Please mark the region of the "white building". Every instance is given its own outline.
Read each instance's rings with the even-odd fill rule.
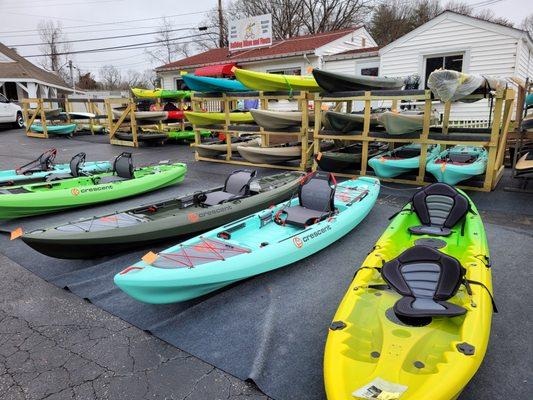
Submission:
[[[36,66],[21,56],[14,50],[0,43],[0,93],[4,94],[8,99],[19,101],[25,98],[57,98],[59,94],[67,94],[73,92],[61,78],[55,74],[44,70]]]
[[[194,72],[199,75],[214,76],[231,75],[231,67],[236,65],[241,68],[263,72],[305,75],[313,68],[317,67],[321,68],[325,57],[342,52],[376,46],[375,42],[363,26],[337,31],[297,37],[273,42],[271,46],[233,52],[229,52],[227,48],[214,49],[156,68],[156,72],[161,79],[161,85],[163,89],[178,89],[182,83],[181,74],[185,72]]]

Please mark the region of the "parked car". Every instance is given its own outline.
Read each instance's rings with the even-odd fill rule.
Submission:
[[[0,94],[0,124],[9,124],[16,128],[24,128],[24,122],[21,107],[6,98],[4,95]]]

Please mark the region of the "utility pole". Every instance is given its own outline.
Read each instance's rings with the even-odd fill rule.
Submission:
[[[219,46],[220,48],[224,47],[224,41],[223,34],[224,36],[223,23],[223,19],[222,4],[222,0],[218,0],[218,8],[219,28]]]
[[[69,60],[68,62],[70,73],[70,78],[72,87],[75,91],[75,83],[73,71],[73,65],[72,60]]]

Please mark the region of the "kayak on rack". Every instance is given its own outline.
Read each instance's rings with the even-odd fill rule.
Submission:
[[[250,112],[256,124],[268,130],[281,130],[302,126],[302,111],[284,111],[264,110],[252,109]],[[308,114],[308,124],[314,124],[314,115],[312,112]]]
[[[217,140],[209,143],[195,144],[194,143],[194,147],[200,157],[216,157],[223,154],[227,154],[227,145],[226,140]],[[240,146],[250,147],[248,146],[256,147],[260,146],[261,142],[261,138],[256,136],[241,136],[237,137],[232,137],[231,142],[231,152],[237,152],[237,148]]]
[[[323,115],[327,123],[328,127],[335,131],[343,133],[347,133],[355,131],[362,131],[364,126],[364,112],[350,113],[345,113],[332,111],[328,111]],[[370,113],[370,127],[375,127],[381,124],[379,120],[380,113]]]
[[[461,392],[477,371],[485,355],[489,339],[492,315],[494,310],[489,252],[484,226],[475,206],[465,193],[443,183],[435,183],[420,190],[393,220],[356,273],[331,323],[326,343],[324,357],[324,380],[328,400],[364,399],[445,400],[457,399]]]
[[[178,140],[194,140],[195,138],[195,132],[192,130],[184,130],[180,131],[172,130],[167,132],[167,134],[169,139]],[[201,130],[199,135],[203,138],[204,137],[208,137],[213,133],[209,130]]]
[[[413,170],[418,170],[420,161],[421,145],[416,143],[408,144],[374,157],[368,161],[369,166],[372,167],[377,176],[384,178],[391,178]],[[426,163],[437,157],[440,151],[440,145],[428,145]]]
[[[137,141],[151,142],[149,141],[156,142],[163,142],[168,139],[168,135],[166,132],[158,131],[143,130],[142,132],[138,132],[137,137]],[[133,134],[130,132],[125,132],[117,131],[115,134],[115,138],[120,140],[129,141],[133,141]]]
[[[404,85],[405,78],[395,78],[381,77],[362,75],[354,75],[331,72],[315,68],[312,72],[315,79],[321,89],[327,92],[360,91],[383,90],[394,90],[401,89]]]
[[[224,78],[220,78],[197,76],[193,74],[184,74],[182,77],[187,86],[193,91],[213,93],[238,92],[246,92],[251,90],[238,81]]]
[[[443,182],[451,185],[455,185],[460,182],[485,173],[488,158],[486,150],[482,147],[472,146],[457,145],[442,152],[435,158],[429,161],[425,169],[432,174],[439,182]]]
[[[74,124],[54,124],[56,125],[47,124],[46,129],[47,129],[47,133],[51,134],[62,135],[72,135],[76,129],[77,125],[73,123]],[[42,124],[35,124],[35,123],[31,125],[30,130],[34,132],[40,133],[44,133],[44,128]]]
[[[190,99],[191,91],[185,90],[169,90],[159,89],[151,90],[136,88],[130,88],[135,97],[140,98],[150,98],[173,99],[179,100],[184,99]]]
[[[393,135],[399,135],[420,132],[423,130],[424,116],[424,112],[414,111],[403,111],[399,113],[397,112],[388,111],[381,114],[379,118],[380,122],[385,128],[388,134]],[[432,113],[430,120],[430,125],[436,124],[438,118]]]
[[[126,268],[115,276],[115,284],[132,297],[143,302],[158,304],[178,302],[196,298],[238,281],[294,263],[325,248],[353,230],[371,210],[378,196],[380,185],[377,179],[365,177],[336,184],[331,174],[316,172],[307,176],[298,187],[297,196],[286,202],[243,218],[167,249],[158,254],[149,253],[139,262]]]
[[[183,196],[108,214],[86,218],[44,229],[39,229],[22,234],[22,240],[29,246],[46,255],[59,258],[89,258],[111,254],[128,249],[163,241],[201,233],[246,216],[288,199],[295,191],[304,174],[300,172],[282,173],[255,179],[255,171],[237,170],[230,175],[223,186],[197,192]]]
[[[166,111],[167,114],[166,119],[169,120],[181,120],[185,118],[183,110],[173,110],[169,111]]]
[[[237,79],[248,88],[255,90],[272,92],[273,91],[311,91],[313,92],[320,91],[320,88],[315,80],[313,76],[288,75],[267,73],[258,72],[235,68],[234,72]]]
[[[252,163],[263,164],[275,164],[300,159],[302,155],[302,149],[301,142],[292,142],[283,144],[266,147],[242,146],[237,146],[237,150],[244,159]],[[332,142],[321,141],[321,150],[326,150],[332,147]],[[309,142],[309,146],[311,146],[312,142]]]
[[[186,165],[181,163],[153,165],[139,168],[134,170],[131,153],[124,152],[115,159],[113,166],[113,172],[96,174],[91,176],[84,176],[80,174],[79,165],[72,165],[70,174],[73,178],[57,179],[52,179],[48,182],[9,187],[0,189],[0,219],[10,219],[48,213],[115,200],[156,190],[182,181],[187,171]]]
[[[201,126],[214,125],[221,125],[225,124],[225,118],[226,114],[222,112],[200,112],[186,111],[185,115],[188,121],[195,125]],[[253,123],[254,120],[250,112],[230,112],[229,117],[230,123],[239,124]]]
[[[332,172],[339,172],[352,171],[361,165],[362,153],[362,143],[356,143],[339,148],[317,153],[315,156],[316,161],[321,170]],[[387,150],[388,145],[377,142],[369,142],[368,157],[372,157]]]
[[[140,120],[166,120],[168,115],[167,111],[134,111],[135,119]],[[118,120],[123,115],[125,108],[123,107],[117,107],[112,110],[114,118]],[[124,121],[129,121],[130,117],[128,113]]]
[[[54,148],[43,153],[36,159],[13,170],[4,170],[0,171],[0,186],[7,186],[27,184],[46,180],[50,175],[65,174],[70,173],[70,164],[53,164],[58,151]],[[80,153],[72,158],[71,163],[78,157],[83,156],[83,162],[79,164],[80,173],[84,174],[95,174],[112,171],[112,167],[111,163],[107,161],[100,161],[88,162],[84,161],[85,157],[85,153]]]

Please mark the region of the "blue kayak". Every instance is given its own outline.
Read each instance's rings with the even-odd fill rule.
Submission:
[[[47,133],[51,134],[62,135],[72,135],[76,129],[77,125],[75,124],[60,124],[58,125],[47,125]],[[40,124],[32,124],[30,128],[32,131],[40,133],[44,132],[43,126]]]
[[[245,86],[240,81],[221,78],[205,77],[192,74],[186,74],[182,76],[189,89],[200,92],[246,92],[251,90]]]
[[[148,253],[142,261],[126,268],[114,277],[115,284],[128,294],[139,301],[156,304],[180,302],[201,296],[241,280],[297,262],[325,248],[353,230],[366,216],[375,204],[380,188],[379,180],[367,177],[346,181],[336,185],[330,173],[316,172],[306,177],[291,200],[233,222],[186,241],[156,254]]]
[[[482,147],[457,145],[440,153],[438,157],[430,161],[426,166],[426,170],[432,174],[439,182],[443,182],[451,185],[455,185],[460,182],[471,178],[478,175],[482,175],[486,169],[488,157],[487,151]]]
[[[16,184],[28,183],[43,180],[52,175],[70,174],[70,163],[58,164],[52,163],[57,153],[57,149],[50,149],[41,155],[36,159],[16,169],[10,170],[0,170],[0,186],[6,186]],[[112,171],[113,167],[111,163],[107,161],[95,161],[93,162],[85,162],[79,166],[81,172],[85,174],[94,174],[108,172]]]
[[[384,178],[391,178],[413,170],[418,170],[419,167],[421,148],[420,144],[411,143],[400,147],[391,151],[386,152],[372,158],[368,162],[369,166],[373,168],[377,176]],[[428,145],[427,162],[428,162],[436,158],[440,150],[440,145]]]

